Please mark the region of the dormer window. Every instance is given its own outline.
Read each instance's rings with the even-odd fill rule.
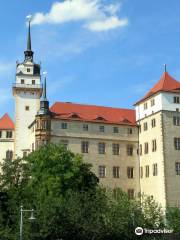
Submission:
[[[174,96],[174,103],[180,103],[180,97],[176,96]]]
[[[27,72],[30,72],[30,68],[27,68]]]
[[[21,84],[24,84],[25,83],[24,79],[21,79]]]
[[[148,107],[147,103],[148,102],[144,103],[144,109],[145,111]]]

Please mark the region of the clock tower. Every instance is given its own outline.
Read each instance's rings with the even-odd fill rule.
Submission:
[[[31,46],[31,23],[29,19],[28,25],[27,48],[24,52],[24,60],[21,64],[17,62],[16,69],[16,79],[13,85],[13,94],[15,98],[15,142],[14,151],[15,153],[14,158],[25,156],[30,152],[29,133],[29,126],[35,119],[35,117],[40,107],[40,98],[42,94],[42,90],[40,70],[40,65],[35,63],[33,59],[33,52]]]

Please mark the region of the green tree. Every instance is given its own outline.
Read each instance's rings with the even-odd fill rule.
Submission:
[[[167,221],[167,225],[169,229],[173,229],[175,233],[180,233],[180,208],[174,207],[168,207],[167,210],[166,215]]]

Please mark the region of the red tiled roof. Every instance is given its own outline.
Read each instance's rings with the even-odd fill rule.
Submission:
[[[61,102],[57,102],[52,105],[50,109],[53,114],[54,112],[54,118],[70,120],[75,120],[93,122],[99,122],[115,124],[134,125],[136,125],[135,116],[135,111],[130,109],[125,109],[106,107],[101,106],[89,105],[70,103]]]
[[[2,118],[0,118],[0,129],[3,130],[13,130],[14,128],[14,124],[12,120],[8,114],[6,114],[8,113],[4,114]]]
[[[135,104],[139,103],[144,100],[150,97],[156,93],[161,91],[164,92],[171,92],[180,93],[180,82],[179,82],[172,77],[171,77],[167,71],[165,71],[158,82],[154,85],[152,89],[140,100]]]

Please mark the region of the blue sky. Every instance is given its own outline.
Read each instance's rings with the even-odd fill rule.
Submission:
[[[153,0],[149,1],[139,0],[90,0],[72,0],[68,8],[63,1],[56,1],[46,0],[42,1],[28,0],[24,1],[20,0],[14,0],[12,1],[3,1],[0,6],[0,27],[1,31],[0,48],[0,116],[5,112],[9,112],[12,117],[14,116],[14,102],[12,94],[12,84],[15,80],[15,65],[16,60],[22,61],[26,43],[27,27],[26,29],[25,19],[28,14],[32,14],[34,18],[32,28],[32,46],[35,53],[35,62],[42,62],[42,70],[47,70],[48,74],[48,97],[51,104],[57,101],[67,101],[79,103],[85,103],[116,107],[128,108],[132,108],[132,104],[144,95],[160,77],[163,71],[163,64],[166,63],[169,73],[177,79],[180,79],[180,16],[179,17],[180,4],[180,0],[173,0],[170,4],[169,0]],[[78,5],[84,8],[82,12],[78,12]]]

